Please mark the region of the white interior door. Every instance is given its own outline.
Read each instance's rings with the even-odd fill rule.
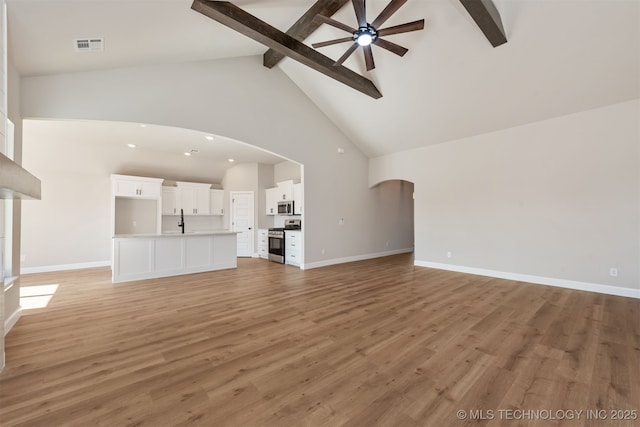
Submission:
[[[231,230],[237,232],[237,257],[249,257],[253,256],[254,236],[254,193],[249,191],[243,192],[230,192],[231,206]]]

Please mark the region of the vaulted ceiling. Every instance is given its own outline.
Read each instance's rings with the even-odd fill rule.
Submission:
[[[394,25],[425,18],[425,30],[391,36],[387,39],[410,49],[403,58],[373,46],[377,68],[367,73],[362,54],[353,54],[343,65],[373,81],[384,97],[373,99],[295,61],[286,59],[277,65],[366,155],[372,157],[479,134],[585,110],[640,97],[640,3],[636,0],[493,0],[502,18],[508,42],[494,49],[458,0],[410,0],[385,24]],[[10,53],[19,72],[26,76],[161,63],[208,60],[262,54],[267,50],[264,46],[192,10],[190,0],[85,0],[81,1],[35,0],[8,0],[9,39]],[[285,32],[316,0],[235,0],[234,4]],[[104,37],[105,51],[97,53],[77,53],[74,48],[74,38]],[[305,44],[343,37],[344,31],[324,25],[306,39]],[[337,20],[355,27],[356,20],[352,6],[348,3],[333,16]],[[388,0],[367,0],[368,16],[371,21],[387,4]],[[323,54],[337,60],[349,44],[331,46],[319,49]]]

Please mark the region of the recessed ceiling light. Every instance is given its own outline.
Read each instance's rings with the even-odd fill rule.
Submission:
[[[141,129],[142,128],[146,128],[148,126],[145,124],[140,124]]]
[[[137,145],[133,144],[130,143],[126,145],[131,148],[136,148],[136,146]]]
[[[228,162],[233,163],[235,160],[233,158],[229,158],[228,161]]]
[[[184,155],[187,156],[191,156],[191,153],[189,152],[184,152]]]
[[[207,140],[212,141],[214,140],[214,137],[210,135],[209,135],[205,137]]]

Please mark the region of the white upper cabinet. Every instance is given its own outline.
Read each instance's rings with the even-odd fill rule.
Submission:
[[[278,215],[278,208],[277,204],[280,199],[279,198],[281,194],[279,188],[275,188],[265,189],[266,197],[266,215]]]
[[[278,201],[289,201],[293,200],[293,192],[294,180],[289,180],[277,183],[278,193]]]
[[[181,208],[183,209],[185,215],[210,215],[210,188],[211,184],[190,183],[182,182],[177,182]]]
[[[294,211],[294,215],[302,215],[303,211],[303,202],[304,198],[303,191],[303,183],[293,184],[293,191]]]
[[[224,215],[224,190],[218,189],[210,189],[210,215]]]
[[[162,186],[162,215],[180,215],[180,207],[178,201],[178,190],[176,187]]]
[[[294,184],[294,180],[287,180],[289,181],[278,182],[277,187],[271,188],[265,190],[266,196],[266,215],[278,215],[278,202],[283,201],[295,201],[295,186],[300,185],[299,191],[301,188],[301,184]],[[293,208],[298,211],[297,200]],[[300,202],[300,207],[303,205]],[[296,214],[300,214],[300,213],[296,212]]]
[[[161,190],[163,179],[141,177],[120,175],[113,174],[112,176],[112,194],[116,197],[127,197],[138,198],[157,199],[161,199]]]

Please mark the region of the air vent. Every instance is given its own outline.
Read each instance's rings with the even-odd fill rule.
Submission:
[[[104,50],[104,38],[85,38],[83,39],[75,39],[75,48],[76,52],[96,52]]]

